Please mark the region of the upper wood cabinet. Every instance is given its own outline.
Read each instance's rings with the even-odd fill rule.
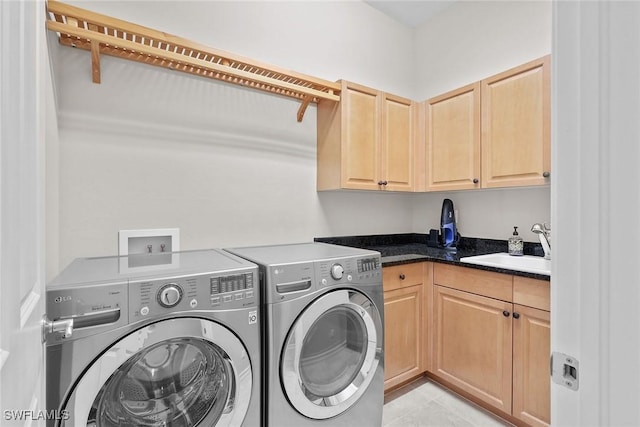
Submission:
[[[414,154],[414,113],[415,105],[411,100],[387,93],[381,93],[382,107],[382,140],[380,144],[382,151],[381,161],[382,165],[381,176],[385,182],[384,189],[394,191],[412,191],[414,184],[413,158]]]
[[[322,100],[318,103],[317,117],[317,187],[318,191],[341,189],[405,191],[443,191],[501,187],[545,185],[550,183],[550,55],[417,104],[410,100],[347,81],[341,81],[341,99],[339,103]]]
[[[550,183],[550,56],[546,56],[475,83],[425,101],[422,115],[424,122],[424,171],[420,171],[423,176],[427,191],[541,185]]]
[[[318,141],[317,190],[347,189],[404,191],[414,191],[414,104],[411,100],[382,92],[350,82],[341,81],[342,90],[340,103],[320,101],[318,105],[318,117],[317,121]]]
[[[426,185],[428,191],[457,190],[479,188],[480,177],[480,83],[478,82],[431,99],[425,102],[426,115]]]
[[[540,185],[549,183],[550,166],[550,56],[546,56],[486,79],[482,81],[482,135],[481,139],[482,153],[482,188]]]

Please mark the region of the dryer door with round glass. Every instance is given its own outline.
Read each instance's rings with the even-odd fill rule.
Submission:
[[[63,425],[76,427],[155,426],[189,427],[194,426],[237,426],[241,424],[248,409],[252,386],[252,374],[250,362],[246,349],[239,339],[226,328],[212,321],[196,318],[176,318],[155,323],[131,333],[113,345],[90,365],[75,387],[65,406],[70,417]]]
[[[280,371],[283,387],[290,402],[301,414],[314,419],[326,419],[338,415],[351,407],[367,389],[376,373],[382,352],[382,340],[383,328],[378,310],[372,302],[362,293],[352,290],[343,289],[330,292],[318,298],[305,309],[290,329],[282,353]]]

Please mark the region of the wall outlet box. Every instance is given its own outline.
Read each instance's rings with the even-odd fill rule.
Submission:
[[[179,228],[169,228],[165,229],[151,229],[129,230],[119,230],[119,256],[124,256],[136,254],[161,253],[165,253],[176,252],[180,250],[179,232]]]

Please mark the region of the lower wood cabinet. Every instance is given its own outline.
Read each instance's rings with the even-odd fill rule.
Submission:
[[[549,426],[550,420],[550,282],[441,263],[422,262],[383,268],[385,324],[385,392],[428,372],[430,376],[459,391],[513,423],[535,426]]]
[[[512,377],[512,324],[510,313],[513,304],[440,286],[434,286],[434,311],[435,320],[434,337],[434,357],[435,373],[444,379],[493,406],[507,413],[511,413]],[[509,318],[503,314],[509,312]]]
[[[431,300],[427,296],[431,290],[431,263],[415,263],[383,268],[384,305],[385,327],[385,391],[423,374],[426,368],[424,360],[426,355],[425,347],[427,343],[426,328],[427,315],[426,311],[427,303]]]
[[[385,327],[385,388],[391,387],[422,373],[421,353],[423,334],[422,319],[423,303],[423,291],[422,284],[408,287],[384,293]]]
[[[550,282],[436,263],[434,267],[433,304],[433,344],[431,373],[491,407],[533,426],[548,426],[550,422],[550,377],[549,368],[550,346]]]
[[[550,341],[550,312],[529,307],[514,305],[514,314],[520,315],[513,321],[513,416],[533,426],[548,426],[550,422],[550,375],[549,371]]]

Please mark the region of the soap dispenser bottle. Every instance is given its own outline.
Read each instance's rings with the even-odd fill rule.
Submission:
[[[513,236],[509,238],[508,243],[508,251],[509,255],[518,256],[523,256],[523,238],[518,235],[517,228],[519,227],[514,226]]]

